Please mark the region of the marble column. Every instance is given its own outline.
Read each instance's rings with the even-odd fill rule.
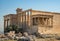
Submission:
[[[8,28],[8,23],[9,19],[7,19],[7,26]]]
[[[6,28],[6,20],[4,20],[4,28]]]

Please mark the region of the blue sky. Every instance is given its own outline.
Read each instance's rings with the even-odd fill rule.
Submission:
[[[4,28],[3,21],[4,23],[3,18],[3,16],[9,14],[9,13],[12,14],[10,13],[15,14],[16,12],[16,8],[22,8],[24,10],[31,8],[37,10],[47,11],[56,12],[60,12],[60,0],[0,0],[0,32],[3,32],[3,26]]]

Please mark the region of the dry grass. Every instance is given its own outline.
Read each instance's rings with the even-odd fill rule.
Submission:
[[[38,39],[37,37],[36,41],[60,41],[60,40],[58,40],[51,38],[39,39],[41,38]]]
[[[0,40],[3,41],[18,41],[16,40]]]
[[[60,41],[60,40],[58,40],[51,38],[44,38],[46,39],[40,38],[36,38],[35,41]],[[18,41],[16,40],[4,40],[5,41]],[[3,41],[3,40],[2,40],[2,41]]]

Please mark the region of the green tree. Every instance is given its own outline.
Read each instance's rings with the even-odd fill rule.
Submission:
[[[6,32],[12,31],[16,31],[14,32],[18,33],[18,27],[15,25],[11,25],[6,28]]]

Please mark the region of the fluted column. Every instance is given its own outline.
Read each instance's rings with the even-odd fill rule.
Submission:
[[[4,28],[6,28],[6,20],[4,20]]]

